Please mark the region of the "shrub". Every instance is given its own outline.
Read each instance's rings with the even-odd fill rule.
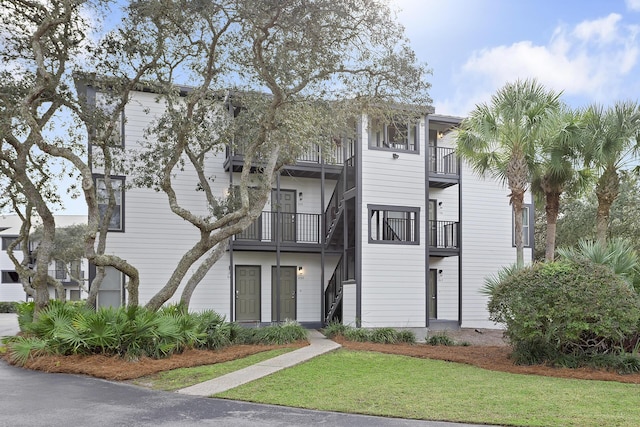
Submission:
[[[348,327],[344,333],[344,338],[350,341],[360,342],[364,342],[371,341],[371,336],[370,331],[362,328],[358,328]]]
[[[35,303],[33,301],[31,302],[18,303],[16,307],[16,311],[18,315],[18,322],[20,330],[24,332],[26,327],[33,321],[33,316],[35,307]]]
[[[564,355],[572,355],[583,361],[595,355],[622,351],[626,339],[636,333],[640,318],[640,298],[628,283],[609,268],[583,260],[566,260],[557,262],[536,264],[513,273],[493,288],[488,306],[491,320],[507,325],[505,334],[513,346],[515,363],[528,364],[545,362],[571,364]]]
[[[440,332],[429,337],[426,341],[427,344],[430,345],[436,346],[440,345],[447,346],[452,346],[455,344],[453,340],[445,333],[444,332]]]
[[[329,338],[332,338],[336,336],[344,336],[346,330],[350,327],[339,322],[333,321],[326,326],[323,330],[324,335]]]
[[[301,325],[294,321],[287,321],[281,324],[280,324],[263,327],[256,330],[255,337],[258,343],[265,344],[286,344],[307,339],[307,331]]]
[[[415,344],[416,342],[416,337],[414,332],[409,330],[402,330],[397,332],[397,341],[400,342],[404,343]]]
[[[4,302],[0,301],[0,313],[16,313],[18,303],[14,302]]]
[[[398,342],[397,331],[392,328],[387,327],[383,328],[374,329],[370,334],[370,341],[375,343],[386,344],[393,344]]]

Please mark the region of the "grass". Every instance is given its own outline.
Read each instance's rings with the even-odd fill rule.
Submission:
[[[181,368],[139,378],[131,381],[134,384],[158,390],[173,391],[216,378],[227,374],[261,362],[288,352],[294,350],[290,348],[282,348],[258,353],[244,358],[222,363],[188,368]]]
[[[575,380],[494,372],[462,364],[375,353],[341,350],[315,358],[308,362],[220,394],[215,397],[314,409],[405,418],[526,426],[640,426],[640,386],[613,382]]]

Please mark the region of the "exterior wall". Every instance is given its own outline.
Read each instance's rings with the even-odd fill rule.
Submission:
[[[463,206],[462,223],[463,252],[462,287],[463,312],[462,326],[495,328],[499,326],[488,320],[487,297],[479,292],[483,286],[485,278],[498,272],[503,267],[516,263],[516,251],[512,243],[512,209],[508,202],[509,189],[491,177],[477,177],[466,163],[462,171],[462,202]],[[532,250],[525,248],[524,254],[525,262],[532,260]],[[532,203],[531,196],[528,192],[525,196],[525,203]]]
[[[197,240],[199,235],[194,227],[171,212],[166,194],[145,188],[135,188],[124,191],[124,232],[109,232],[107,240],[107,253],[115,254],[129,262],[139,270],[141,284],[139,290],[140,303],[144,304],[167,282],[181,258],[193,245]],[[125,111],[127,119],[124,126],[125,146],[127,151],[136,150],[143,139],[145,129],[162,113],[163,107],[161,103],[156,103],[155,94],[135,92]],[[197,178],[194,169],[186,168],[174,177],[174,186],[180,204],[198,214],[206,214],[204,193],[196,191]],[[211,186],[221,195],[228,186],[228,176],[223,171],[223,155],[209,159],[210,168],[207,172],[217,177]],[[178,302],[181,292],[179,288],[171,302]],[[195,271],[197,264],[189,270]]]
[[[322,318],[320,299],[321,291],[324,287],[321,281],[321,263],[319,254],[282,253],[280,266],[287,266],[303,267],[303,274],[297,276],[296,308],[297,316],[296,320],[300,322],[319,322]],[[234,265],[259,265],[261,269],[261,322],[270,322],[272,317],[272,303],[271,299],[273,286],[272,281],[272,267],[276,266],[276,254],[263,252],[234,252]],[[333,255],[327,255],[325,261],[325,282],[329,281],[340,257]],[[229,281],[227,277],[227,289],[229,289]]]
[[[399,158],[393,159],[392,152],[372,149],[368,148],[368,129],[365,122],[362,138],[361,184],[362,204],[360,214],[362,218],[362,274],[361,321],[363,327],[391,326],[396,327],[424,327],[426,323],[425,246],[426,203],[424,199],[425,189],[425,124],[423,120],[419,127],[420,152],[416,154],[407,152],[398,151]],[[419,245],[380,244],[368,242],[369,231],[368,204],[416,207],[420,209],[419,221],[420,225]]]

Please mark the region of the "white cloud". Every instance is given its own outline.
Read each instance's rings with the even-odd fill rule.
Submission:
[[[558,26],[547,44],[537,45],[530,41],[521,41],[512,44],[487,48],[473,52],[455,78],[459,93],[453,95],[448,99],[441,102],[443,107],[453,109],[452,113],[465,115],[476,103],[470,104],[469,99],[479,99],[483,102],[489,101],[490,97],[484,94],[490,94],[507,82],[527,78],[536,78],[548,88],[564,91],[566,95],[583,97],[591,101],[606,102],[614,98],[628,96],[623,90],[625,78],[637,67],[640,51],[640,45],[637,39],[638,27],[621,24],[621,15],[611,14],[606,17],[590,21],[584,21],[571,28],[564,26]]]
[[[614,40],[618,34],[618,22],[621,20],[622,16],[618,14],[612,13],[606,17],[590,21],[584,21],[576,26],[573,32],[578,39],[588,42],[595,39],[597,41],[604,43],[608,43]]]
[[[625,2],[628,9],[635,11],[640,11],[640,0],[626,0]]]

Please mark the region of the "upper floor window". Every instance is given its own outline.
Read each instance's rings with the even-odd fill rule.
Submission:
[[[7,251],[11,243],[18,239],[18,237],[16,236],[4,236],[0,239],[2,239],[2,250]],[[21,246],[22,243],[18,243],[13,249],[17,251],[22,249]]]
[[[58,280],[64,280],[66,277],[66,266],[64,262],[56,259],[55,264],[55,278]]]
[[[523,247],[529,248],[532,247],[533,239],[533,230],[532,225],[533,221],[533,206],[530,204],[524,204],[522,212],[522,229]],[[512,243],[515,248],[515,221],[512,217]]]
[[[15,271],[2,270],[1,273],[1,282],[4,283],[20,283],[20,279],[18,273]]]
[[[111,177],[110,180],[115,200],[115,204],[109,220],[108,231],[124,231],[124,177]],[[97,177],[95,181],[97,195],[98,207],[101,219],[105,217],[109,201],[109,194],[105,180],[103,177]]]
[[[418,127],[416,123],[402,122],[385,123],[378,119],[372,119],[369,124],[369,146],[378,149],[385,149],[399,151],[419,152],[418,133]]]
[[[107,94],[99,93],[96,97],[96,107],[99,112],[97,123],[95,130],[95,136],[101,143],[105,142],[112,147],[124,146],[124,128],[123,123],[124,111],[116,111],[116,101],[109,98]],[[107,136],[107,130],[111,128],[110,132]]]
[[[419,215],[420,209],[416,207],[405,207],[391,206],[369,205],[369,243],[376,243],[415,244],[419,244]]]

